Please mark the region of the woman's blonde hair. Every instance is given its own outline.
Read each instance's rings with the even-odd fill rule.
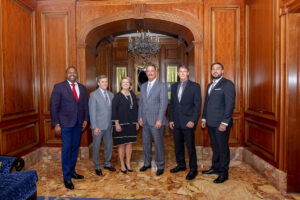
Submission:
[[[126,79],[126,81],[127,79],[130,85],[129,91],[130,90],[131,92],[132,88],[132,81],[130,77],[126,76],[124,77],[122,77],[120,81],[120,86],[119,84],[120,92],[123,88],[122,87],[122,81]]]

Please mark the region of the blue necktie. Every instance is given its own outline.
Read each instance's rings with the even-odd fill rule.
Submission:
[[[149,82],[147,89],[147,96],[148,98],[151,88],[151,82]]]

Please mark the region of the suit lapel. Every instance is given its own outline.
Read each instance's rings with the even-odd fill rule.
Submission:
[[[222,77],[219,81],[210,92],[210,96],[214,94],[215,92],[215,88],[220,87],[222,85],[224,78]]]

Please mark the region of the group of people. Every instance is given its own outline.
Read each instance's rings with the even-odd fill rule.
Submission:
[[[112,145],[117,146],[120,162],[120,169],[121,173],[133,172],[131,165],[132,143],[136,142],[136,132],[142,126],[142,134],[144,158],[144,164],[138,171],[143,172],[151,168],[152,154],[152,140],[154,140],[155,150],[156,176],[164,174],[165,164],[165,159],[163,131],[166,123],[166,110],[168,106],[168,92],[166,84],[157,79],[156,65],[150,63],[146,68],[146,73],[148,81],[141,86],[139,104],[136,96],[132,89],[132,80],[128,77],[122,77],[120,81],[120,91],[114,95],[108,89],[108,78],[104,75],[97,77],[97,84],[99,88],[92,92],[88,100],[86,87],[77,82],[77,69],[71,65],[66,71],[66,81],[56,84],[51,94],[50,107],[52,123],[55,127],[55,133],[61,135],[62,143],[62,168],[65,187],[69,189],[75,189],[71,179],[84,179],[82,175],[76,173],[75,168],[82,131],[86,128],[89,120],[93,138],[93,158],[96,175],[103,176],[99,159],[100,144],[102,139],[104,144],[104,170],[117,171],[110,163],[112,152]],[[218,178],[213,181],[216,183],[221,183],[227,180],[230,158],[229,144],[228,144],[230,129],[232,125],[232,117],[235,101],[235,91],[234,84],[229,80],[223,77],[224,69],[222,63],[212,63],[211,68],[212,81],[207,87],[201,126],[203,128],[208,127],[213,154],[211,169],[201,172],[205,174],[219,174]],[[187,170],[185,159],[185,142],[188,152],[190,170],[186,177],[187,181],[193,179],[198,175],[197,158],[194,139],[194,131],[200,115],[202,102],[200,84],[189,80],[189,67],[181,64],[178,68],[178,82],[171,85],[171,92],[169,126],[174,132],[175,153],[177,166],[171,169],[171,174]]]

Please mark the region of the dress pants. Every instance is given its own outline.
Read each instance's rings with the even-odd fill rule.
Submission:
[[[228,126],[224,132],[220,132],[217,127],[208,127],[209,134],[210,136],[210,140],[213,152],[212,163],[212,168],[216,171],[218,171],[220,175],[227,175],[229,167],[230,159],[229,140],[230,126]]]
[[[70,181],[71,179],[71,175],[75,173],[75,168],[77,160],[78,152],[80,144],[81,137],[82,131],[82,126],[80,126],[77,121],[77,124],[73,127],[61,127],[62,150],[61,156],[62,164],[62,169],[63,173],[64,181]]]
[[[146,123],[143,126],[143,135],[142,137],[143,141],[144,161],[144,166],[149,166],[151,165],[152,157],[152,138],[153,138],[155,145],[155,160],[158,171],[165,168],[165,157],[164,153],[165,153],[164,147],[163,132],[164,126],[160,126],[162,127],[160,129],[156,129],[155,126],[151,126]]]
[[[103,138],[104,148],[104,167],[110,167],[111,165],[110,160],[111,162],[112,152],[112,127],[109,127],[109,128],[105,130],[101,130],[100,134],[97,136],[96,137],[93,133],[93,154],[94,168],[97,169],[101,169],[101,165],[99,161],[100,146],[102,138]]]
[[[186,167],[185,158],[185,151],[184,142],[186,142],[189,158],[189,163],[190,171],[197,171],[197,159],[195,146],[194,137],[194,129],[186,128],[185,129],[179,128],[174,128],[174,134],[175,152],[177,165],[181,167]]]

